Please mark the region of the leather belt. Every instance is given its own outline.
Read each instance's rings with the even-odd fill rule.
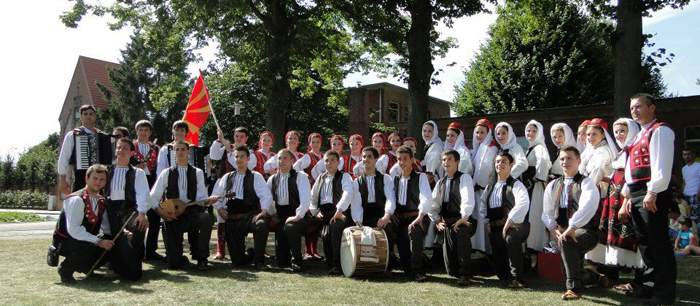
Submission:
[[[396,213],[394,216],[397,218],[402,218],[402,219],[415,217],[418,216],[419,212],[417,211],[412,211],[414,212]]]

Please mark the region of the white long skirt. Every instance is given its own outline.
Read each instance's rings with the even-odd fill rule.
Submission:
[[[471,216],[477,220],[477,227],[475,233],[471,238],[472,248],[474,250],[478,250],[486,253],[491,255],[491,248],[487,230],[485,226],[484,221],[481,217],[479,213],[479,207],[481,203],[480,199],[484,191],[480,190],[475,192],[476,204]]]
[[[615,246],[605,245],[598,243],[594,249],[585,254],[585,258],[593,262],[615,267],[624,267],[636,269],[646,268],[638,248],[636,252]]]
[[[527,248],[540,252],[550,241],[549,232],[541,218],[542,218],[543,210],[544,182],[537,182],[533,188],[529,213],[530,232],[526,242]]]

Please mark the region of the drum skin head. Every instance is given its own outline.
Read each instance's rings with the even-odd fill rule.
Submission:
[[[340,257],[341,261],[341,266],[343,273],[346,277],[350,277],[354,274],[356,267],[356,263],[355,259],[357,256],[357,251],[353,233],[352,232],[353,228],[359,229],[359,227],[347,227],[343,232],[341,243]]]

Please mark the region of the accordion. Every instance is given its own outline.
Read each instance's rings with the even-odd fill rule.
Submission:
[[[73,154],[75,158],[74,163],[76,170],[87,170],[91,165],[96,164],[111,165],[113,161],[113,136],[99,132],[90,134],[79,131],[74,131],[74,150]]]
[[[206,169],[206,165],[205,158],[209,153],[209,148],[202,147],[190,145],[188,161],[193,166],[203,170],[204,172]]]

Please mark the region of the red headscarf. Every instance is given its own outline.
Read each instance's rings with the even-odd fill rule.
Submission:
[[[289,135],[293,133],[296,134],[299,139],[299,143],[300,141],[300,133],[298,131],[294,130],[291,130],[287,132],[285,136],[285,145],[287,140],[289,136]],[[297,150],[295,151],[298,151],[299,144],[297,146]]]
[[[451,128],[455,128],[459,130],[464,134],[464,126],[461,124],[457,122],[453,122],[449,124],[448,129]],[[467,141],[468,141],[467,137],[464,137],[464,142],[465,146],[467,145]]]
[[[372,135],[371,140],[373,143],[373,138],[376,136],[380,136],[382,139],[383,145],[379,153],[380,155],[385,153],[386,152],[387,144],[386,137],[383,133],[379,132],[376,132]]]
[[[332,144],[335,139],[339,139],[341,142],[341,151],[343,146],[344,148],[345,142],[342,136],[338,135],[335,135],[330,138],[330,144],[332,149]]]
[[[364,142],[362,136],[361,136],[358,134],[354,134],[349,137],[348,144],[350,144],[353,140],[354,139],[358,139],[360,141],[361,145],[360,152],[362,149],[363,146],[364,148]],[[350,155],[352,155],[352,152],[350,152]]]
[[[586,120],[582,122],[579,126],[579,128],[582,126],[586,126],[590,124],[591,124],[591,120]]]
[[[268,131],[265,131],[261,133],[259,137],[259,142],[258,144],[259,150],[262,150],[262,137],[266,135],[268,135],[274,143],[274,137],[272,133]]]
[[[493,130],[493,126],[491,122],[487,119],[486,118],[482,118],[477,121],[476,126],[483,126],[488,128],[492,131]]]
[[[591,120],[590,121],[587,125],[593,125],[602,127],[603,129],[607,131],[608,129],[608,127],[607,122],[600,118],[595,118]]]
[[[314,137],[318,137],[320,141],[318,142],[322,143],[322,136],[318,133],[314,132],[309,135],[307,139],[308,144],[308,148],[307,152],[311,153],[312,152],[311,143],[311,139]]]
[[[406,141],[412,141],[417,145],[418,143],[416,139],[412,137],[408,136],[409,137],[405,137],[402,142],[402,145],[405,144]]]

